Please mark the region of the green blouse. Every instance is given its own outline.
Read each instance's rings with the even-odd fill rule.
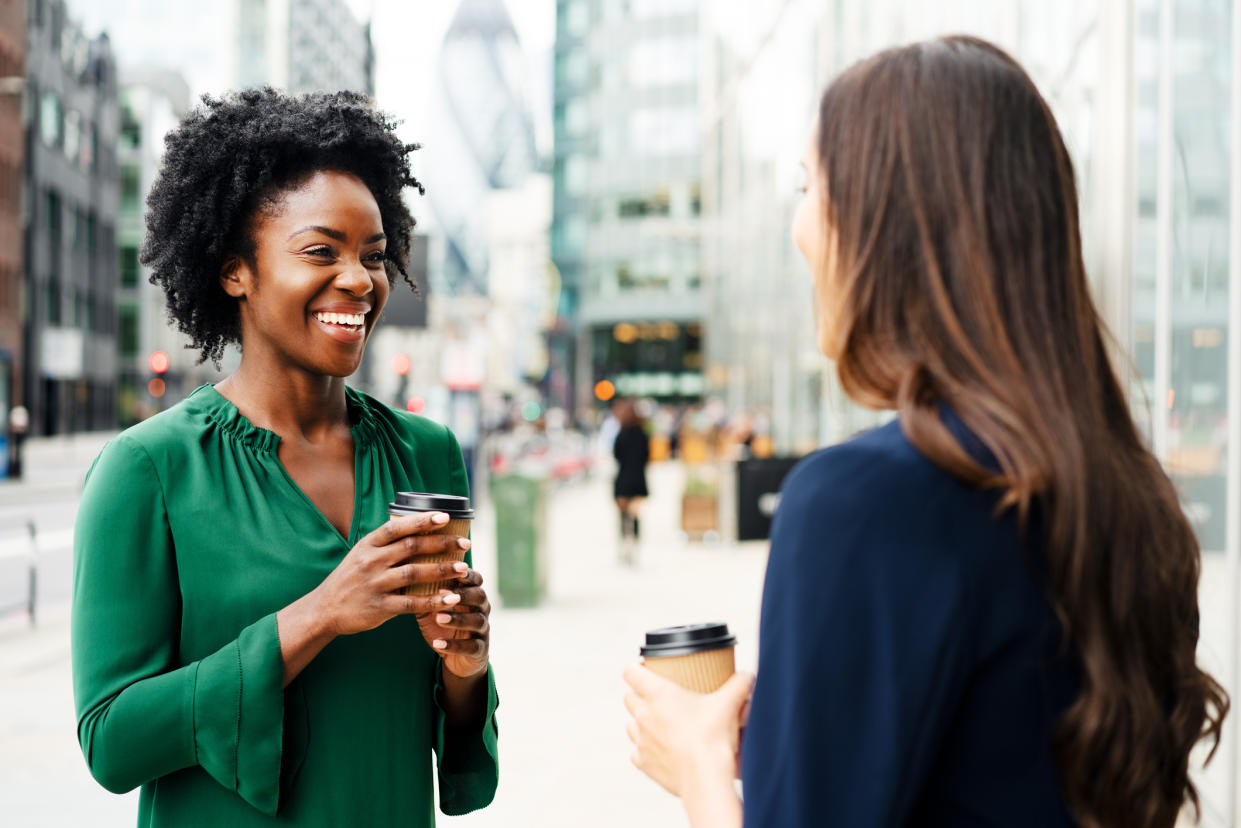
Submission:
[[[386,507],[396,490],[468,494],[461,452],[451,432],[430,420],[394,410],[352,389],[346,390],[355,446],[355,505],[349,538],[343,537],[293,482],[277,457],[278,435],[255,426],[211,386],[203,386],[178,405],[122,433],[104,448],[87,477],[75,533],[72,651],[79,740],[92,774],[108,790],[121,793],[140,785],[139,826],[434,826],[431,750],[436,751],[441,811],[455,816],[486,806],[494,796],[498,775],[495,683],[488,671],[488,709],[481,729],[445,731],[439,658],[424,640],[412,616],[397,617],[369,632],[337,638],[284,690],[275,612],[318,586],[360,538],[387,520]]]

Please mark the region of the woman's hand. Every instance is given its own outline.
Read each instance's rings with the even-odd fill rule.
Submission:
[[[414,584],[466,577],[470,570],[463,562],[417,563],[418,556],[469,549],[470,541],[456,536],[424,534],[438,529],[448,522],[448,515],[435,512],[425,512],[393,518],[361,539],[314,592],[322,623],[332,636],[353,634],[376,628],[398,614],[429,615],[451,607],[463,598],[459,594],[442,590],[437,596],[400,595],[399,590]]]
[[[740,826],[740,811],[733,785],[736,773],[743,714],[751,691],[754,677],[743,673],[735,674],[718,690],[708,695],[691,692],[637,664],[626,669],[623,677],[632,690],[625,695],[625,704],[633,718],[626,730],[635,747],[632,761],[641,770],[667,790],[683,799],[692,824],[724,824],[734,821]],[[705,813],[717,816],[694,818]]]
[[[458,678],[471,678],[486,671],[489,659],[489,617],[491,606],[482,585],[483,581],[481,574],[461,563],[453,565],[460,568],[454,573],[460,582],[449,589],[441,589],[438,594],[446,606],[433,612],[416,614],[423,637],[444,660],[444,669]]]
[[[286,687],[333,638],[374,629],[398,614],[416,614],[425,636],[429,628],[424,619],[432,618],[466,600],[480,601],[472,591],[482,580],[463,562],[417,563],[418,556],[469,548],[470,540],[449,535],[425,534],[440,528],[450,520],[445,513],[428,512],[394,518],[362,538],[317,588],[277,613],[277,626],[284,666],[283,682]],[[461,608],[467,618],[460,626],[447,625],[473,639],[478,625],[473,617],[479,612],[483,615],[481,657],[486,667],[486,616],[490,608],[483,594],[479,611],[477,604]],[[454,578],[461,580],[464,588],[427,596],[405,595],[399,591],[412,584],[442,581]],[[454,660],[455,668],[465,670],[479,658],[478,645],[465,643],[436,651],[462,658]],[[427,640],[434,647],[435,637]],[[434,622],[430,628],[440,629]]]

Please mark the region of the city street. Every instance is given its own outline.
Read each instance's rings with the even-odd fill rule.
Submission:
[[[652,497],[645,506],[640,567],[632,570],[616,564],[614,508],[610,500],[610,470],[601,466],[590,479],[553,489],[548,510],[549,595],[538,609],[494,609],[493,658],[501,693],[501,782],[493,806],[458,819],[440,815],[440,825],[486,828],[521,828],[525,826],[678,827],[686,824],[677,803],[630,766],[620,670],[637,657],[637,646],[647,628],[706,620],[726,620],[738,634],[738,665],[752,671],[756,664],[758,608],[766,553],[766,543],[704,545],[684,542],[678,531],[678,501],[684,473],[678,464],[651,466]],[[72,527],[81,479],[104,438],[94,434],[32,443],[27,456],[29,473],[23,483],[0,482],[0,775],[5,825],[35,828],[88,824],[105,828],[134,824],[136,793],[115,797],[91,779],[76,743],[69,657],[68,626]],[[1217,677],[1228,675],[1228,581],[1222,557],[1205,556],[1201,596],[1203,624],[1200,659]],[[1227,744],[1208,772],[1198,777],[1204,800],[1204,827],[1224,825]],[[35,520],[39,539],[38,624],[32,630],[24,610],[26,582],[26,520]],[[476,567],[495,585],[494,513],[483,497],[475,530]]]
[[[631,767],[624,726],[622,667],[634,660],[645,629],[706,620],[726,620],[739,635],[738,665],[755,668],[758,610],[766,544],[708,545],[684,543],[678,531],[682,468],[668,463],[650,469],[652,497],[645,507],[640,567],[632,570],[616,564],[616,520],[607,470],[554,491],[548,508],[549,596],[538,609],[494,609],[493,658],[501,695],[501,783],[493,806],[461,818],[440,817],[441,825],[517,828],[524,826],[683,826],[679,804]],[[103,439],[84,435],[69,441],[31,442],[27,482],[0,484],[0,555],[0,603],[24,600],[24,521],[33,517],[39,530],[39,619],[32,631],[24,612],[7,610],[0,620],[0,802],[4,803],[4,824],[31,828],[88,824],[102,828],[133,825],[137,794],[118,797],[104,791],[90,778],[76,743],[68,647],[71,527],[80,480]],[[494,586],[494,516],[484,498],[475,530],[476,565]]]

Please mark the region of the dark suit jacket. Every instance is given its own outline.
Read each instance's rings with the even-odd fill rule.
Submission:
[[[992,826],[996,828],[1061,828],[1074,825],[1063,802],[1051,749],[1053,729],[1080,687],[1076,659],[1061,653],[1059,627],[1041,589],[1041,546],[1031,542],[1028,561],[1020,554],[1015,516],[993,517],[998,494],[972,489],[933,464],[911,445],[896,422],[807,457],[787,478],[774,523],[762,608],[758,678],[742,747],[745,826],[876,828],[883,826]],[[949,411],[944,420],[981,463],[995,462]]]

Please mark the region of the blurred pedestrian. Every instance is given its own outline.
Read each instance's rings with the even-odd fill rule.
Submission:
[[[745,826],[842,826],[983,825],[1011,828],[1172,828],[1185,803],[1199,802],[1188,772],[1189,753],[1201,738],[1217,746],[1229,700],[1220,685],[1197,665],[1199,548],[1174,487],[1146,447],[1113,369],[1083,264],[1073,167],[1050,110],[1023,69],[998,48],[974,38],[953,37],[886,51],[847,70],[825,91],[805,161],[807,181],[792,233],[814,276],[819,347],[834,362],[843,387],[857,403],[898,412],[899,420],[805,459],[786,481],[774,525],[762,609],[757,676],[743,741],[740,734],[750,679],[738,674],[713,695],[695,695],[637,665],[626,671],[636,764],[682,799],[694,826],[741,826],[744,814],[732,784],[740,748]]]
[[[8,476],[13,479],[21,479],[23,475],[23,445],[29,431],[29,416],[27,408],[21,404],[10,409],[8,421],[10,436],[10,454]]]
[[[414,220],[402,201],[405,188],[416,187],[406,146],[364,96],[347,92],[289,97],[265,88],[208,99],[167,136],[163,167],[150,195],[142,257],[165,292],[171,317],[206,358],[218,360],[229,343],[241,346],[241,366],[216,386],[204,385],[179,404],[127,430],[105,447],[88,476],[75,531],[72,650],[79,739],[90,770],[107,789],[119,793],[141,785],[137,821],[143,826],[433,825],[432,750],[437,754],[440,810],[457,815],[487,805],[496,787],[496,693],[489,666],[489,601],[468,562],[425,563],[426,557],[469,548],[467,538],[432,533],[449,520],[442,512],[388,519],[388,504],[399,489],[467,496],[466,471],[457,441],[447,428],[348,388],[397,276],[406,275]],[[428,596],[406,592],[407,587],[451,583]]]
[[[645,472],[650,454],[650,446],[645,422],[632,399],[624,398],[613,405],[619,428],[613,447],[613,455],[617,462],[617,473],[614,483],[614,495],[620,518],[620,560],[627,565],[636,565],[640,532],[639,513],[642,499],[649,495]]]

